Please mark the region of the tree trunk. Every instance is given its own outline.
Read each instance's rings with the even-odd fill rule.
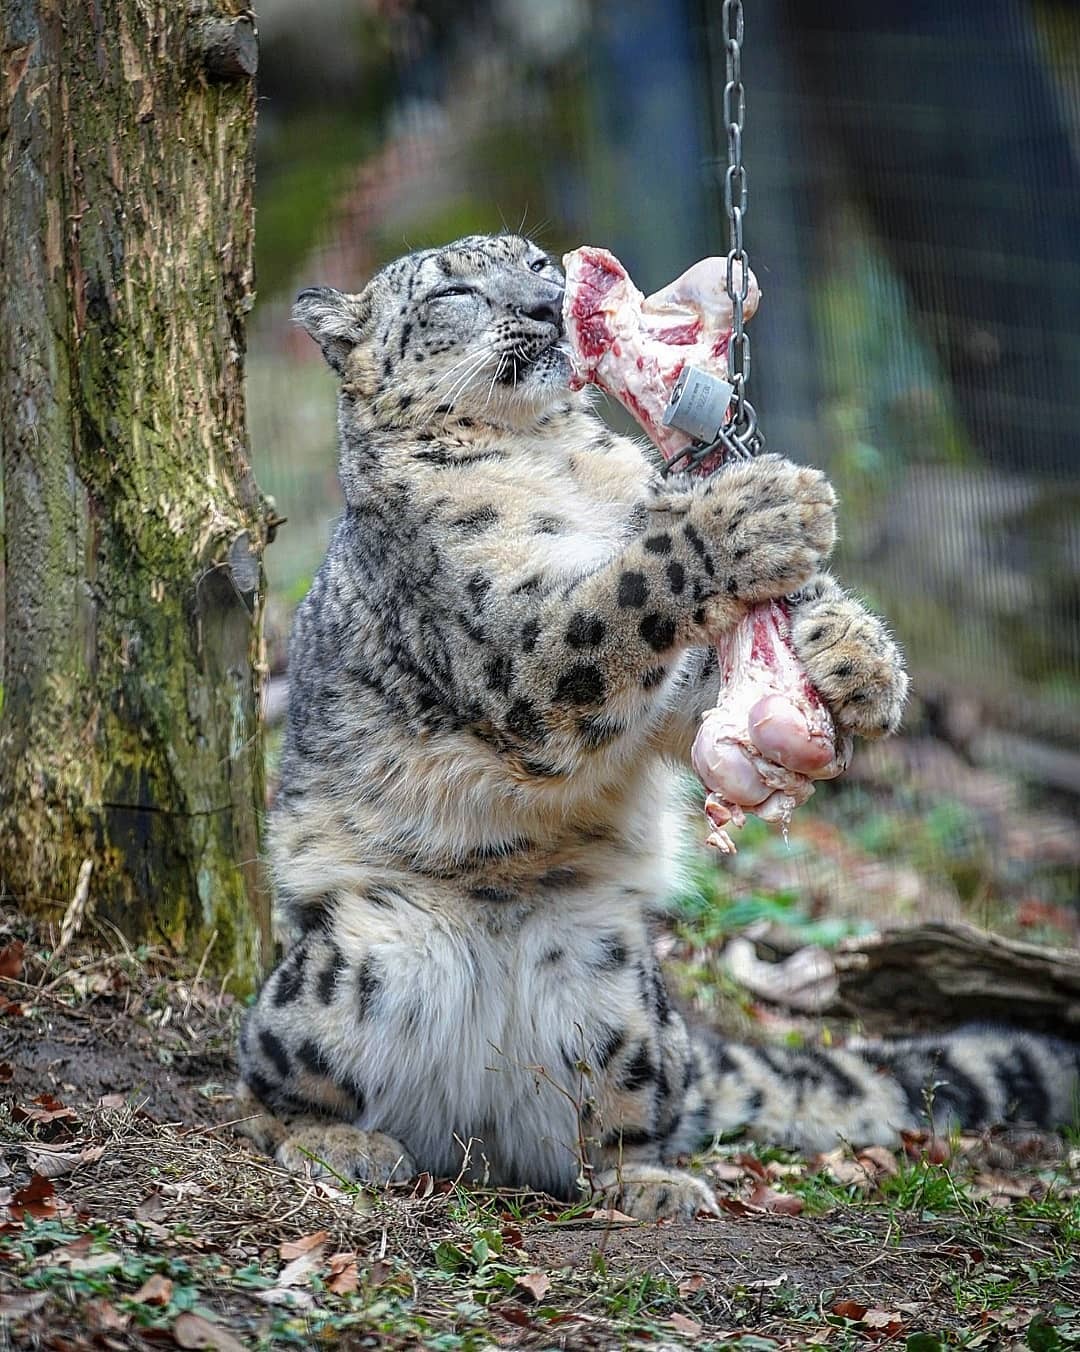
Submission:
[[[247,462],[243,394],[244,319],[252,301],[254,30],[238,0],[224,0],[214,12],[164,0],[0,0],[4,23],[0,70],[0,435],[3,444],[6,613],[0,745],[0,889],[32,911],[63,908],[72,897],[82,861],[92,860],[91,900],[127,934],[200,955],[216,932],[209,962],[249,985],[268,944],[268,906],[258,860],[263,777],[258,711],[266,508]]]
[[[1076,1039],[1080,1030],[1080,954],[1076,950],[1056,949],[1008,939],[968,925],[926,924],[918,927],[889,931],[868,938],[846,940],[833,954],[839,986],[837,1011],[858,1016],[868,1030],[881,1035],[916,1029],[932,1031],[970,1021],[999,1022]]]

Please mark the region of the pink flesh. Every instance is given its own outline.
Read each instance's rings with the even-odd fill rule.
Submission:
[[[814,792],[813,780],[835,777],[846,768],[851,752],[850,738],[838,739],[833,722],[794,654],[786,611],[776,602],[753,608],[737,627],[717,640],[721,683],[718,705],[704,714],[692,751],[693,766],[709,791],[704,810],[710,827],[709,843],[728,853],[736,849],[724,827],[743,825],[745,807],[766,820],[786,825],[793,811]],[[672,388],[686,364],[723,378],[733,313],[726,289],[726,261],[720,257],[701,260],[668,286],[645,299],[619,261],[606,250],[585,246],[563,257],[567,280],[564,319],[573,350],[575,389],[592,381],[624,404],[669,461],[690,445],[690,437],[661,423]],[[751,272],[744,312],[748,318],[755,312],[761,294]]]
[[[620,262],[606,250],[585,246],[563,257],[567,280],[564,319],[576,362],[573,383],[578,388],[591,381],[615,397],[634,417],[668,460],[690,445],[690,437],[661,423],[672,387],[686,364],[723,376],[732,326],[732,308],[725,291],[726,260],[718,257],[701,260],[673,282],[646,299],[634,285]],[[756,311],[760,293],[752,272],[744,312],[748,318]]]

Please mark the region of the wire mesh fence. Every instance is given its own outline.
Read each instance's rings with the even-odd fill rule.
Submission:
[[[967,3],[750,0],[744,58],[750,200],[745,239],[765,297],[753,325],[752,396],[770,447],[827,468],[842,493],[840,574],[887,613],[910,654],[917,692],[904,740],[870,755],[811,821],[814,841],[758,842],[743,884],[841,892],[847,905],[1014,918],[1075,933],[1080,759],[1080,19],[1072,4],[977,0]],[[377,266],[405,250],[476,231],[523,228],[556,254],[586,241],[612,248],[649,292],[701,255],[726,251],[721,198],[723,49],[719,5],[711,0],[489,0],[485,3],[325,0],[299,7],[268,0],[260,8],[262,48],[257,240],[260,296],[250,330],[249,403],[256,474],[288,520],[270,551],[272,656],[280,665],[289,614],[317,567],[339,504],[334,469],[334,387],[312,343],[288,325],[290,297],[307,283],[358,289]]]

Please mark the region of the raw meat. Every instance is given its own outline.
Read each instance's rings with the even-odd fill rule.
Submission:
[[[622,402],[669,461],[692,442],[686,434],[661,423],[674,384],[686,365],[721,376],[725,374],[733,311],[725,289],[727,259],[715,257],[699,261],[669,285],[647,298],[635,287],[622,264],[606,250],[585,246],[563,257],[567,281],[564,319],[573,350],[575,388],[593,382]],[[756,280],[750,272],[744,314],[748,319],[756,310],[760,295]]]
[[[785,608],[776,602],[752,609],[740,626],[717,640],[721,680],[719,703],[705,714],[692,750],[693,766],[709,791],[704,808],[710,829],[708,843],[729,854],[736,851],[726,827],[743,825],[747,808],[765,820],[787,825],[793,811],[814,792],[813,780],[834,777],[848,766],[851,739],[838,739],[832,718],[795,657]],[[726,259],[704,259],[648,299],[635,287],[622,264],[607,251],[587,245],[563,257],[567,281],[564,315],[574,363],[574,386],[593,382],[624,404],[669,461],[691,444],[691,437],[661,422],[673,387],[686,365],[724,378],[732,324],[732,304],[726,292]],[[748,318],[755,312],[761,294],[751,272],[743,314]]]
[[[711,830],[707,841],[724,853],[736,852],[726,826],[742,826],[747,808],[763,819],[786,827],[794,810],[814,792],[813,780],[836,777],[848,767],[852,740],[837,737],[831,715],[810,683],[791,646],[787,613],[779,602],[755,607],[741,624],[717,640],[721,685],[718,705],[705,713],[692,749],[692,765],[709,791],[704,810]]]

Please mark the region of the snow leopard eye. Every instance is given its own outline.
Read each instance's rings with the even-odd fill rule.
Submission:
[[[430,294],[426,299],[430,301],[453,297],[470,296],[474,294],[474,289],[467,286],[449,286],[443,288],[436,292]]]
[[[535,273],[539,273],[549,266],[550,261],[546,256],[542,256],[534,260],[529,264],[530,270]]]

